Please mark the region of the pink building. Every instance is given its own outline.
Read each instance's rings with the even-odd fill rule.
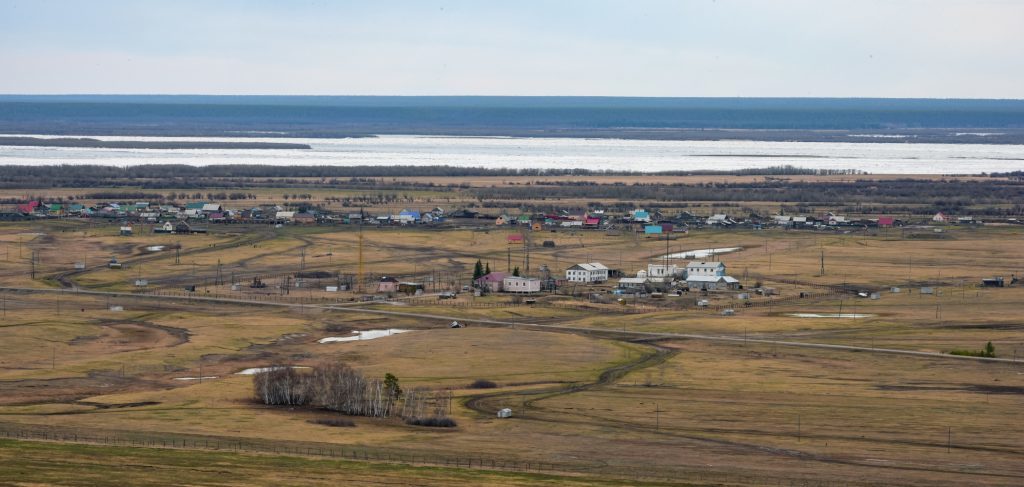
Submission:
[[[475,285],[480,288],[490,292],[501,292],[503,289],[503,281],[508,274],[503,272],[492,272],[475,280]]]

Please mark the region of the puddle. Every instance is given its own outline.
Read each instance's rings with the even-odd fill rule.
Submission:
[[[413,330],[401,329],[380,329],[376,330],[356,331],[352,331],[353,336],[335,337],[325,337],[317,341],[320,343],[344,342],[353,341],[367,340],[389,336],[395,334],[408,332]]]
[[[197,377],[178,377],[172,379],[174,380],[185,381],[197,381],[201,378]],[[216,379],[219,377],[215,376],[203,376],[201,379],[204,380]]]
[[[786,316],[802,318],[863,318],[874,317],[874,314],[840,313],[791,313]]]
[[[235,375],[254,375],[258,373],[281,369],[286,367],[259,367],[255,368],[251,368],[245,369],[239,372],[235,373]],[[311,367],[299,366],[293,366],[290,368],[297,369],[308,369]]]
[[[728,248],[717,248],[693,250],[677,253],[668,254],[666,258],[679,259],[703,259],[713,255],[719,255],[738,251],[743,249],[740,247],[730,247]]]

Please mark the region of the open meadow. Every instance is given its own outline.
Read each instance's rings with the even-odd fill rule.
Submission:
[[[790,485],[1020,485],[1024,478],[1024,430],[1017,418],[1024,403],[1024,287],[980,287],[982,277],[1022,275],[1024,228],[1017,226],[948,227],[942,232],[893,228],[839,232],[698,229],[666,241],[630,232],[558,229],[526,232],[525,243],[509,244],[509,229],[486,226],[420,227],[222,225],[200,235],[160,235],[146,228],[122,237],[115,226],[68,219],[0,224],[0,298],[0,455],[7,470],[28,482],[53,482],[55,472],[85,469],[78,484],[94,484],[123,457],[134,483],[217,482],[211,471],[228,473],[237,484],[274,483],[274,477],[258,477],[251,464],[262,461],[308,475],[310,483],[328,483],[342,478],[442,486],[468,478],[479,485],[591,484]],[[558,277],[572,264],[598,261],[631,276],[675,252],[730,248],[716,256],[747,289],[771,287],[775,294],[742,297],[730,291],[616,299],[612,284],[564,284],[558,292],[521,296],[464,292],[478,260],[497,272],[513,269],[535,276],[543,265]],[[269,406],[255,399],[252,369],[295,366],[297,371],[339,361],[371,379],[393,374],[404,390],[428,393],[456,427],[411,426],[398,417],[356,417],[309,405]],[[426,283],[420,296],[376,292],[381,276]],[[952,350],[981,350],[989,342],[995,358],[953,357]],[[56,454],[64,459],[52,470],[37,467]],[[341,416],[352,423],[346,428],[324,424]],[[327,291],[346,278],[354,290]],[[454,299],[438,299],[441,291],[460,292]],[[513,410],[512,418],[495,417],[503,407]]]

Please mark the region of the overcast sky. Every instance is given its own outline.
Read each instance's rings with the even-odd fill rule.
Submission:
[[[0,93],[100,93],[404,95],[783,96],[1024,98],[1024,0],[740,0],[362,1],[97,1],[0,0]]]

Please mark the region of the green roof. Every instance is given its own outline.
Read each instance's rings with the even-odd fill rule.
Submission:
[[[185,206],[186,209],[202,209],[206,203],[200,202],[196,203],[187,203]]]

